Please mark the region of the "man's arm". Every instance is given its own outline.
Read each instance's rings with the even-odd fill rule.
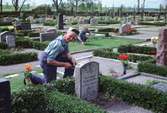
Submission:
[[[73,66],[69,63],[67,63],[54,60],[49,60],[48,62],[47,60],[47,64],[59,67],[71,68]]]
[[[72,60],[70,61],[74,64],[72,65],[75,66],[77,64],[75,59],[74,59],[70,53],[68,53],[67,56],[69,60]]]

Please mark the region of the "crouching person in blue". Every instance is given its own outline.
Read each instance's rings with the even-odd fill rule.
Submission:
[[[56,80],[57,76],[56,77],[57,71],[57,67],[64,67],[65,69],[64,75],[63,78],[70,77],[72,77],[74,72],[74,67],[75,69],[76,62],[71,56],[69,52],[68,45],[69,42],[76,40],[79,33],[80,32],[76,29],[71,29],[67,31],[67,32],[64,36],[60,36],[55,39],[51,42],[49,44],[45,50],[39,55],[40,65],[43,70],[44,75],[47,83],[53,80]]]
[[[90,36],[90,30],[89,32],[88,28],[85,28],[81,30],[79,34],[78,39],[81,43],[82,44],[84,45],[86,42],[88,38],[86,35],[88,33]]]

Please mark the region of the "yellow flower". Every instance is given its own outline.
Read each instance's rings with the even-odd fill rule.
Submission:
[[[25,64],[24,67],[24,71],[27,72],[31,72],[32,70],[32,65],[30,64]]]

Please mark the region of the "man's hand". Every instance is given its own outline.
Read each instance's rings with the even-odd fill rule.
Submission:
[[[69,63],[64,63],[64,66],[66,69],[71,68],[74,66]]]
[[[73,64],[73,66],[76,66],[77,64],[76,60],[73,58],[72,57],[71,61]]]

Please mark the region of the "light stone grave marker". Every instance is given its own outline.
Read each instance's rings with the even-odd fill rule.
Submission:
[[[86,100],[90,101],[88,100],[93,100],[97,98],[98,94],[98,85],[99,69],[99,63],[95,62],[90,62],[86,61],[88,62],[82,62],[76,66],[74,73],[75,79],[75,91],[76,95],[82,99]]]

